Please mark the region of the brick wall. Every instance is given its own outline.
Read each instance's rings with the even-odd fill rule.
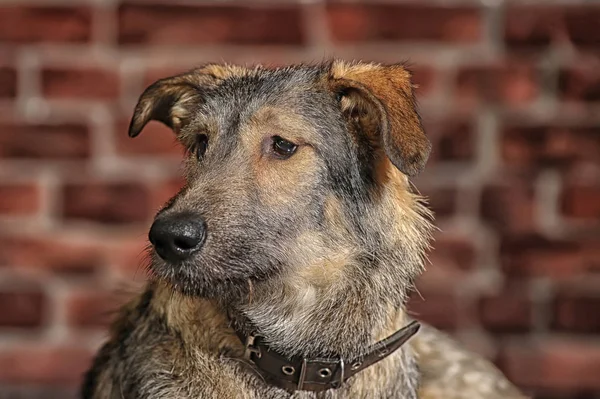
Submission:
[[[143,136],[130,142],[125,129],[136,99],[145,86],[156,79],[208,61],[275,64],[320,60],[331,55],[391,62],[408,59],[414,67],[422,113],[435,149],[427,170],[415,183],[429,196],[440,226],[431,265],[411,303],[412,312],[455,335],[469,346],[494,360],[515,382],[540,398],[600,398],[600,5],[595,1],[572,0],[552,1],[451,0],[393,1],[243,1],[141,0],[5,0],[0,3],[0,398],[65,398],[71,395],[94,350],[105,336],[104,329],[111,310],[126,297],[127,287],[144,282],[143,255],[146,233],[154,211],[181,184],[177,174],[180,152],[166,128],[152,122]]]

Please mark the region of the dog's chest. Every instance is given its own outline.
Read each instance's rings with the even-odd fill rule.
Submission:
[[[258,399],[341,399],[346,398],[367,399],[417,399],[416,391],[418,375],[416,367],[401,373],[396,370],[367,370],[354,376],[346,385],[339,389],[317,393],[301,391],[291,394],[267,383],[259,376],[237,360],[216,358],[199,353],[190,353],[186,362],[180,357],[170,362],[163,358],[160,366],[154,362],[158,369],[152,372],[146,368],[144,382],[140,384],[139,397],[152,399],[156,398],[201,399],[205,398]],[[173,369],[169,376],[165,371],[167,363],[189,365],[181,370]]]

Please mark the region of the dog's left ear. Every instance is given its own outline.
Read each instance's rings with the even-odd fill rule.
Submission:
[[[335,61],[330,64],[328,72],[328,85],[337,94],[344,114],[353,122],[358,123],[364,133],[382,142],[386,154],[394,166],[406,175],[413,176],[419,173],[424,167],[431,151],[431,144],[425,135],[420,118],[417,112],[413,93],[410,73],[401,65],[385,65],[361,63],[346,63],[342,61]]]
[[[207,89],[215,87],[225,79],[232,76],[245,73],[243,68],[231,65],[208,64],[201,67],[182,74],[159,80],[148,87],[141,95],[135,108],[129,128],[129,137],[136,137],[150,120],[160,121],[177,133],[190,121],[194,107],[198,106],[202,101]]]

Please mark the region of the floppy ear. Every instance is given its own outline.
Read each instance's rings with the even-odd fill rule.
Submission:
[[[209,64],[179,75],[159,80],[148,87],[139,98],[129,128],[129,137],[136,137],[150,120],[160,121],[177,133],[189,122],[194,107],[201,103],[205,91],[211,87],[215,87],[226,78],[244,73],[244,69],[236,66]]]
[[[335,60],[330,66],[328,80],[331,89],[338,94],[341,104],[342,110],[353,122],[357,122],[366,135],[382,143],[386,154],[394,166],[406,175],[413,176],[419,173],[424,167],[431,151],[431,144],[425,135],[420,118],[417,112],[409,73],[402,65],[385,65],[361,63],[347,63]]]

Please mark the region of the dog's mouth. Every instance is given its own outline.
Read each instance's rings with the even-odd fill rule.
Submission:
[[[153,250],[152,261],[148,270],[152,278],[167,283],[173,290],[186,296],[202,298],[215,299],[228,303],[243,298],[247,298],[253,287],[257,287],[260,283],[276,277],[283,270],[283,265],[279,263],[269,264],[264,268],[265,264],[259,265],[255,262],[250,262],[253,254],[249,255],[242,268],[241,260],[228,261],[224,259],[215,259],[211,256],[204,256],[203,252],[191,260],[175,263],[171,263],[164,260]]]
[[[169,284],[173,290],[181,293],[186,296],[223,300],[227,302],[233,299],[246,296],[250,285],[258,283],[271,277],[272,273],[256,273],[236,271],[231,271],[229,265],[221,263],[215,264],[209,261],[205,262],[201,259],[182,262],[175,264],[165,261],[157,255],[150,266],[150,272],[153,277]]]

